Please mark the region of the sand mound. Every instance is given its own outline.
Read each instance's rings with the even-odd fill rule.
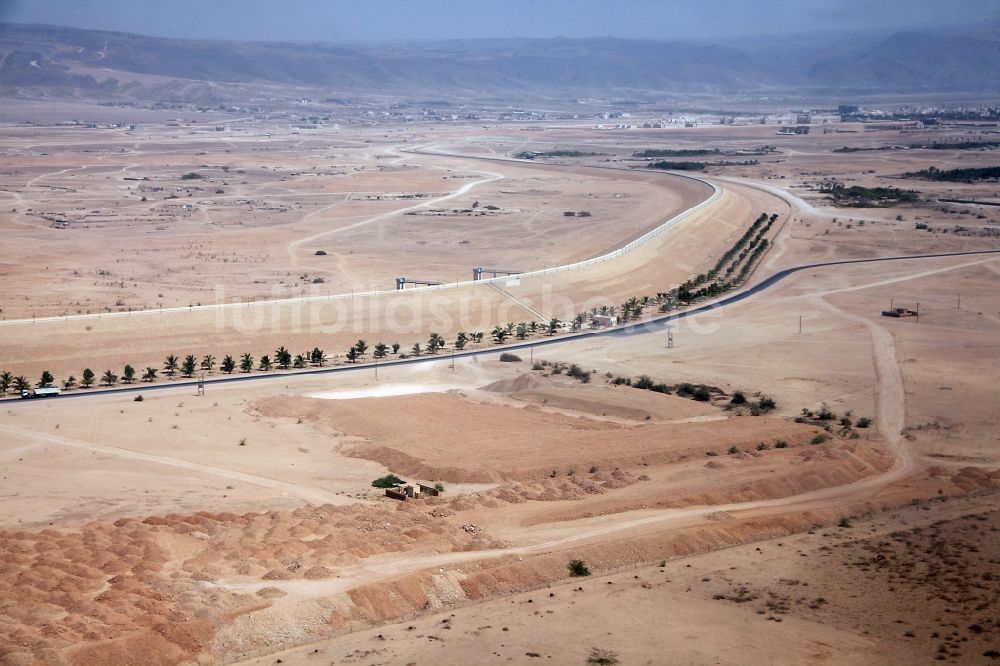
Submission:
[[[511,394],[528,390],[552,387],[554,385],[552,381],[534,373],[526,373],[510,379],[499,380],[486,385],[480,388],[480,390],[497,393]]]

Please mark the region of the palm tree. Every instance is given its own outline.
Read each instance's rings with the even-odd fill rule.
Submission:
[[[63,385],[64,390],[70,390],[76,386],[76,378],[71,375],[68,379],[64,380]]]
[[[419,343],[415,343],[412,348],[411,350],[413,354],[414,355],[419,357],[421,354],[421,347]]]
[[[272,369],[273,363],[268,354],[261,357],[259,364],[259,370],[264,371],[268,371]]]
[[[50,387],[54,381],[54,377],[49,371],[44,370],[37,385],[39,388],[43,388]]]
[[[515,330],[515,326],[513,322],[507,322],[505,326],[505,331],[508,337],[513,334]]]
[[[526,322],[522,322],[517,325],[516,334],[517,338],[522,340],[525,339],[528,333],[528,328]]]
[[[110,370],[106,370],[102,377],[102,383],[109,387],[114,386],[118,380],[118,376]]]
[[[95,373],[89,368],[85,368],[82,374],[81,384],[83,388],[90,388],[93,384],[95,380]]]
[[[288,369],[292,362],[292,355],[283,345],[275,351],[275,360],[281,369]]]
[[[352,346],[348,351],[346,355],[347,360],[352,363],[355,363],[359,357],[359,353],[356,346]]]
[[[316,347],[310,352],[310,362],[315,365],[322,367],[328,359],[324,351]]]
[[[373,355],[377,358],[385,358],[388,352],[388,347],[384,343],[380,342],[374,347]]]
[[[304,354],[299,354],[294,357],[293,366],[298,369],[304,368],[307,366],[308,362],[307,356]]]
[[[185,358],[181,367],[182,373],[185,377],[191,377],[196,372],[197,364],[197,360],[194,355],[188,354]]]
[[[11,385],[13,381],[13,375],[9,371],[5,371],[0,374],[0,396],[5,395],[8,389]]]
[[[398,353],[401,346],[399,343],[394,343],[391,345],[392,351],[394,354]]]
[[[13,385],[15,392],[20,393],[30,390],[31,386],[30,381],[26,377],[22,376],[18,376],[13,379]]]
[[[585,320],[585,313],[580,313],[575,317],[573,325],[573,331],[579,331],[582,327]]]
[[[224,373],[231,374],[235,370],[236,366],[235,359],[230,355],[226,355],[222,361],[220,368]]]
[[[432,332],[429,338],[427,347],[429,353],[434,354],[440,349],[444,347],[445,343],[444,339],[437,333]]]
[[[459,351],[463,350],[469,340],[461,334],[456,340],[454,344],[455,349]]]
[[[123,383],[130,384],[134,382],[135,378],[135,369],[130,365],[126,364],[123,370],[122,379]]]
[[[359,339],[355,346],[359,355],[362,356],[367,352],[368,348],[367,342],[363,339]]]
[[[204,356],[202,360],[200,365],[202,369],[210,373],[211,373],[216,363],[216,360],[214,356],[210,354]]]
[[[554,335],[561,323],[557,318],[552,318],[549,323],[547,329],[549,335]]]
[[[155,382],[157,374],[157,369],[152,367],[147,367],[143,375],[142,380],[144,382]]]
[[[491,334],[497,344],[502,344],[508,336],[509,332],[505,328],[498,325],[493,330]]]
[[[175,355],[171,354],[166,357],[164,364],[164,369],[167,375],[171,377],[177,372],[179,365],[179,359]]]
[[[538,327],[538,323],[534,321],[531,321],[529,325],[529,329],[531,333],[533,333],[537,332]]]
[[[247,373],[252,371],[254,366],[254,361],[253,356],[249,353],[244,353],[241,357],[240,364],[240,368],[242,372]]]
[[[484,332],[482,331],[478,331],[473,334],[476,343],[481,343],[484,337]]]

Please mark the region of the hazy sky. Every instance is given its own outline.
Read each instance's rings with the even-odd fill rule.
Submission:
[[[324,0],[0,0],[0,21],[43,23],[174,37],[298,41],[334,41],[503,37],[574,37],[605,36],[661,39],[696,38],[796,32],[821,29],[898,28],[978,23],[1000,19],[1000,0]]]

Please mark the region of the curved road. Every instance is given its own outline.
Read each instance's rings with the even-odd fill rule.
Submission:
[[[528,342],[523,342],[455,353],[443,356],[427,356],[372,363],[261,374],[231,376],[205,380],[205,385],[220,385],[240,382],[261,381],[300,376],[369,371],[375,366],[391,367],[444,361],[560,344],[581,339],[605,336],[625,336],[638,335],[659,331],[668,323],[735,304],[772,287],[791,275],[803,271],[827,267],[895,261],[905,261],[935,258],[986,255],[1000,255],[1000,249],[841,260],[804,264],[780,270],[761,281],[735,293],[702,305],[617,328],[583,332]],[[48,401],[173,389],[197,387],[198,381],[193,380],[164,384],[153,384],[75,392],[44,399]],[[35,401],[15,398],[0,401],[6,405],[26,403],[30,404]]]

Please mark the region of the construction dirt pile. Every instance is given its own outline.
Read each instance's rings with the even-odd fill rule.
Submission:
[[[595,468],[604,470],[670,463],[686,457],[703,456],[710,450],[724,454],[729,446],[751,451],[762,442],[784,442],[790,445],[802,444],[822,432],[818,428],[774,416],[718,418],[671,423],[658,422],[616,423],[579,414],[546,413],[536,406],[522,407],[473,401],[454,392],[339,401],[280,396],[259,400],[251,405],[252,412],[261,416],[303,419],[334,433],[364,439],[364,444],[343,443],[342,454],[375,461],[398,473],[429,480],[456,483],[484,483],[502,481],[536,481],[554,475]],[[676,396],[657,396],[701,409],[705,406]],[[639,397],[652,392],[622,389]],[[386,409],[392,409],[393,419],[385,418]],[[465,426],[469,423],[479,424],[473,429]]]

